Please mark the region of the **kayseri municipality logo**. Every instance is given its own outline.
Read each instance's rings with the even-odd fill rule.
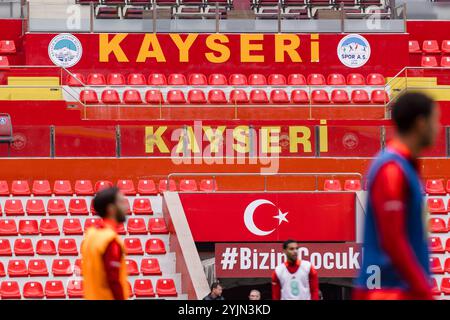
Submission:
[[[49,44],[48,49],[48,53],[50,58],[55,65],[67,68],[73,66],[78,63],[82,56],[82,46],[80,42],[76,37],[71,34],[59,34],[53,38]]]
[[[352,68],[356,68],[361,67],[366,64],[370,57],[371,51],[370,44],[364,37],[357,34],[349,34],[342,39],[339,43],[337,49],[337,54],[341,62],[346,66]]]

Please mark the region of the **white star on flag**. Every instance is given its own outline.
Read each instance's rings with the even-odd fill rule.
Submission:
[[[282,213],[281,209],[280,211],[279,209],[278,215],[277,215],[273,217],[279,220],[279,224],[277,225],[282,225],[280,224],[284,221],[285,222],[289,222],[286,217],[286,216],[288,213],[289,212]]]

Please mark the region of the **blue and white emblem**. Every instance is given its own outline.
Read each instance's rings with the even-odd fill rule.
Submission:
[[[341,63],[348,67],[352,68],[356,68],[361,67],[366,64],[370,57],[371,51],[370,45],[366,38],[360,35],[356,34],[350,34],[341,39],[338,45],[337,50],[337,54]]]
[[[72,67],[78,63],[82,56],[82,46],[80,41],[76,37],[71,34],[64,33],[56,36],[50,41],[48,48],[48,53],[51,60],[55,65],[66,68]]]

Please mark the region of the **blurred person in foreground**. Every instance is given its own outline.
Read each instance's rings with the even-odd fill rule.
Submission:
[[[283,243],[283,250],[286,257],[286,261],[276,267],[272,275],[272,300],[319,300],[319,287],[317,271],[313,267],[309,261],[298,259],[298,242],[293,240],[288,240]]]
[[[222,295],[223,288],[221,284],[217,281],[212,283],[210,288],[211,290],[209,294],[202,299],[204,300],[224,300],[224,298]]]
[[[250,299],[248,300],[261,300],[261,294],[259,290],[253,289],[255,290],[251,290],[248,298]]]
[[[440,129],[439,110],[432,99],[421,93],[406,93],[398,98],[392,105],[392,119],[396,129],[396,136],[377,157],[372,164],[368,174],[368,198],[365,213],[363,262],[353,295],[353,299],[376,300],[388,300],[433,299],[429,267],[428,234],[426,230],[422,185],[419,173],[418,158],[423,150],[434,144]]]
[[[123,243],[117,232],[118,225],[126,220],[126,201],[123,195],[118,188],[113,187],[98,192],[95,196],[93,202],[94,208],[97,214],[102,218],[98,226],[89,228],[86,233],[81,247],[82,261],[82,268],[84,292],[84,298],[90,300],[124,300],[128,298],[129,292],[125,260],[125,252]]]

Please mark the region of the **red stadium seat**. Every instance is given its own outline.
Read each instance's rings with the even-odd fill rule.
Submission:
[[[138,181],[138,188],[137,193],[141,195],[153,195],[157,194],[157,192],[155,184],[153,180],[149,179],[143,179]]]
[[[300,86],[308,84],[307,83],[305,76],[301,74],[290,74],[288,77],[288,85],[296,86]]]
[[[74,273],[73,272],[70,261],[69,259],[54,259],[52,263],[52,272],[53,276],[70,276]]]
[[[8,69],[10,65],[9,58],[6,56],[0,56],[0,69]]]
[[[148,78],[148,84],[152,86],[162,86],[167,84],[167,81],[165,75],[156,73],[154,74],[150,74]]]
[[[138,266],[136,261],[132,259],[126,259],[125,262],[128,276],[135,276],[140,274]]]
[[[83,298],[84,295],[83,290],[83,282],[82,280],[78,280],[70,279],[67,285],[67,294],[69,298]]]
[[[177,188],[176,183],[174,180],[170,179],[169,182],[167,179],[163,179],[159,181],[159,183],[158,187],[159,193],[163,193],[165,191],[177,191]]]
[[[438,41],[434,40],[425,40],[424,42],[423,40],[422,48],[423,52],[428,53],[440,53],[440,49],[439,46]]]
[[[126,231],[123,223],[119,223],[121,224],[118,224],[116,229],[118,234],[122,235],[126,235]]]
[[[358,73],[351,73],[347,75],[347,79],[346,80],[348,85],[354,86],[357,85],[364,85],[366,84],[365,79],[363,75]]]
[[[1,239],[0,237],[0,256],[11,256],[12,254],[11,245],[8,239]]]
[[[89,180],[76,180],[75,185],[75,193],[78,195],[92,195],[94,194],[94,190],[92,186],[92,182]]]
[[[444,253],[444,249],[440,237],[430,237],[429,240],[430,247],[430,251],[433,253]]]
[[[230,93],[230,102],[234,104],[245,104],[249,102],[249,100],[247,94],[244,90],[240,89],[232,89]]]
[[[39,230],[42,236],[43,235],[59,235],[60,233],[58,224],[56,219],[41,219],[40,221]]]
[[[267,80],[268,84],[273,86],[286,85],[287,81],[285,76],[281,74],[270,74]]]
[[[450,258],[446,258],[444,265],[444,272],[449,273],[450,273]]]
[[[450,53],[450,40],[443,40],[441,46],[441,51],[446,54]]]
[[[126,104],[141,104],[142,102],[142,100],[141,95],[139,91],[134,89],[128,89],[124,91],[123,96],[123,102]]]
[[[143,218],[131,218],[133,219],[129,219],[127,223],[127,230],[130,235],[139,234],[145,234],[149,233],[147,231],[145,222]]]
[[[71,198],[69,202],[69,213],[72,215],[87,215],[89,214],[86,201],[84,198]]]
[[[368,93],[364,90],[357,89],[352,91],[351,98],[352,103],[357,104],[366,104],[370,103],[370,99]]]
[[[41,283],[36,281],[29,281],[24,284],[23,289],[23,297],[29,299],[40,299],[44,298],[44,291]]]
[[[410,40],[409,43],[409,53],[418,53],[422,52],[420,48],[419,42],[416,40]]]
[[[200,73],[196,73],[194,74],[190,74],[188,78],[188,81],[189,85],[197,86],[198,85],[207,85],[208,83],[207,79],[205,75]]]
[[[327,91],[320,89],[315,89],[317,90],[313,90],[311,94],[311,102],[314,104],[326,104],[330,103],[330,100]]]
[[[4,205],[4,211],[7,217],[8,216],[23,216],[24,212],[22,203],[20,199],[6,199]],[[36,207],[38,206],[32,206],[44,214],[45,214],[45,211],[44,206],[42,200],[27,200],[27,213],[32,216],[33,212],[34,211],[30,210],[29,209],[29,203],[33,203],[40,204],[39,208]]]
[[[270,102],[276,104],[285,104],[290,102],[290,100],[285,90],[281,89],[275,89],[271,91],[270,96]]]
[[[267,95],[265,91],[260,89],[252,89],[250,93],[250,102],[253,104],[267,104],[269,101]]]
[[[30,259],[28,263],[28,274],[31,276],[36,276],[45,277],[49,275],[46,262],[44,259]]]
[[[118,92],[115,90],[107,89],[102,92],[101,99],[104,104],[120,104],[121,102]]]
[[[17,281],[3,281],[0,286],[0,294],[2,299],[20,299],[21,295],[19,285]]]
[[[105,180],[100,180],[95,183],[94,189],[95,193],[104,189],[110,188],[113,187],[113,183],[109,181]]]
[[[168,231],[166,223],[164,219],[162,218],[150,218],[148,225],[148,229],[151,234],[168,234]]]
[[[39,233],[38,221],[36,220],[20,220],[19,223],[19,234],[22,235],[38,235]]]
[[[156,289],[157,295],[160,297],[173,297],[177,296],[177,293],[175,285],[173,279],[159,279],[157,280]]]
[[[12,219],[1,219],[0,222],[0,236],[16,236],[18,235],[18,231],[16,221]]]
[[[50,216],[51,215],[67,215],[67,212],[64,200],[62,199],[49,199],[47,205],[47,210]]]
[[[450,67],[450,56],[442,56],[440,62],[440,66],[443,67]]]
[[[155,294],[152,283],[150,279],[136,279],[134,283],[134,293],[137,298],[154,297],[155,297]]]
[[[1,40],[0,43],[0,54],[12,54],[16,53],[16,49],[15,42],[11,40]]]
[[[445,294],[446,295],[450,295],[450,277],[445,277],[442,279],[441,286],[441,292]]]
[[[85,89],[80,92],[80,101],[85,104],[98,104],[99,102],[98,97],[96,91],[95,91],[91,89]]]
[[[77,87],[82,87],[86,82],[84,75],[79,73],[68,74],[66,81],[66,83],[68,86]]]
[[[341,184],[339,180],[328,179],[324,181],[324,191],[342,191],[342,189]]]
[[[27,277],[28,275],[28,271],[27,266],[25,260],[19,260],[13,259],[15,260],[9,260],[8,263],[8,268],[7,270],[9,277]]]
[[[183,91],[179,90],[169,90],[167,94],[167,102],[170,104],[182,104],[186,103],[186,100]]]
[[[331,92],[331,101],[336,104],[346,104],[350,103],[350,100],[347,91],[338,89],[336,89]]]
[[[33,181],[32,190],[32,194],[36,196],[48,196],[52,194],[52,193],[49,182],[48,180],[35,180]]]
[[[127,255],[143,255],[143,251],[141,242],[139,238],[125,238],[124,240],[124,244]]]
[[[87,220],[86,218],[84,225],[84,229],[85,231],[90,228],[93,227],[99,227],[101,225],[102,219],[100,218],[88,218]]]
[[[135,198],[133,202],[133,210],[134,214],[139,215],[149,215],[153,214],[153,212],[150,201],[148,198]]]
[[[136,194],[136,190],[134,184],[132,180],[127,180],[123,179],[117,181],[117,187],[121,190],[123,194],[128,195],[134,195]]]
[[[28,182],[25,180],[14,180],[11,185],[11,192],[13,195],[22,196],[27,196],[31,194]]]
[[[59,239],[58,244],[58,251],[59,255],[64,256],[77,256],[78,254],[77,243],[76,245],[75,239],[67,238],[69,239]]]
[[[55,244],[52,240],[48,239],[39,239],[36,245],[36,253],[39,255],[56,255],[56,248]]]
[[[229,85],[234,86],[241,86],[246,85],[248,84],[246,75],[241,74],[231,74],[229,78]]]
[[[307,79],[307,83],[310,85],[315,85],[313,86],[322,85],[326,85],[326,81],[324,76],[322,74],[312,73],[314,74],[309,74]]]
[[[145,252],[148,254],[165,254],[166,252],[165,246],[163,241],[161,239],[157,238],[155,238],[147,240],[145,247]]]
[[[383,75],[378,73],[372,73],[367,76],[367,84],[372,86],[379,85],[385,85],[385,79]]]
[[[444,200],[441,198],[428,198],[427,201],[427,205],[430,212],[431,213],[437,213],[435,214],[443,213],[447,213],[447,211],[445,207]]]
[[[19,238],[21,239],[16,239],[14,242],[14,254],[17,256],[32,256],[34,255],[34,251],[32,242],[30,238]]]
[[[144,75],[139,73],[133,73],[128,75],[127,80],[128,85],[137,86],[143,86],[147,84],[147,83],[146,79]]]
[[[107,75],[107,84],[109,85],[122,86],[126,84],[125,76],[123,74],[119,73],[111,73]]]
[[[291,92],[291,103],[296,104],[308,104],[310,101],[308,95],[308,94],[305,90],[301,89],[296,89]]]
[[[219,74],[215,73],[217,74],[210,74],[208,81],[210,85],[215,86],[219,85],[219,86],[223,85],[227,85],[227,79],[223,74]]]
[[[331,74],[329,74],[327,78],[327,84],[330,85],[336,86],[337,85],[346,85],[346,81],[345,77],[341,74],[335,73]]]
[[[189,90],[188,95],[188,102],[191,104],[204,104],[207,102],[206,97],[203,91],[201,90],[195,89],[191,89],[193,90]]]
[[[103,74],[97,73],[92,73],[87,76],[87,84],[90,85],[97,85],[102,86],[106,85],[106,80]]]
[[[140,268],[143,275],[160,275],[162,274],[159,263],[158,259],[154,258],[146,258],[141,260],[141,268]]]
[[[211,104],[227,104],[227,99],[223,90],[213,89],[208,92],[208,102]]]
[[[157,104],[157,105],[165,103],[164,102],[164,98],[160,90],[148,90],[147,92],[146,90],[145,99],[146,103],[151,104]]]
[[[389,97],[385,90],[373,90],[371,94],[371,99],[372,103],[377,104],[385,104],[389,102]]]
[[[187,192],[198,191],[197,184],[195,180],[191,179],[182,179],[179,184],[179,190],[182,192]]]
[[[427,194],[434,195],[445,195],[446,193],[445,189],[444,188],[444,180],[442,179],[429,179],[427,180],[426,181],[425,190]]]
[[[258,85],[267,85],[266,77],[264,75],[260,74],[250,74],[248,78],[248,84],[253,86]]]
[[[217,191],[217,185],[215,180],[209,179],[202,179],[200,182],[199,190],[203,192],[210,192]]]
[[[83,233],[83,231],[80,220],[78,219],[71,218],[69,219],[64,219],[63,224],[63,233],[66,235],[82,235]]]
[[[174,85],[183,86],[187,84],[187,82],[185,76],[182,74],[170,74],[168,78],[168,84],[170,85]]]
[[[73,193],[71,182],[68,180],[56,180],[54,184],[53,190],[56,196],[57,195],[72,195]]]
[[[9,187],[7,181],[1,180],[0,181],[0,196],[8,196],[9,194]]]
[[[446,224],[444,220],[440,218],[432,218],[430,219],[429,220],[429,230],[433,233],[447,233],[448,230]]]
[[[50,281],[45,282],[45,297],[48,299],[54,299],[52,298],[58,299],[65,298],[66,296],[63,283],[59,280],[54,280]]]
[[[434,56],[422,56],[421,62],[421,66],[424,67],[438,67],[438,65],[437,58]]]

